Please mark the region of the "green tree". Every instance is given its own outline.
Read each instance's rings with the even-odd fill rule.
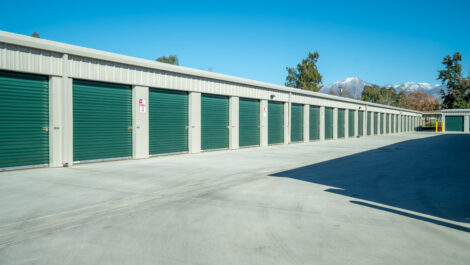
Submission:
[[[438,80],[441,80],[442,84],[446,84],[447,91],[441,90],[441,96],[443,101],[441,106],[445,109],[462,108],[468,107],[468,103],[470,99],[470,91],[469,93],[470,85],[469,78],[464,78],[462,75],[462,65],[458,62],[462,61],[462,55],[457,51],[452,57],[448,55],[443,59],[442,63],[446,69],[438,71],[439,73]]]
[[[374,103],[379,103],[380,99],[380,90],[379,86],[375,85],[370,85],[372,86],[367,85],[365,86],[364,87],[362,93],[362,100]]]
[[[296,68],[285,67],[288,73],[285,84],[286,86],[291,87],[303,89],[317,92],[322,87],[318,86],[322,83],[322,77],[319,72],[316,65],[319,57],[318,51],[313,53],[309,53],[307,58],[303,59],[301,63],[297,64]]]
[[[168,57],[164,56],[157,58],[156,61],[169,64],[178,65],[179,65],[179,61],[177,56],[175,55],[169,55]]]

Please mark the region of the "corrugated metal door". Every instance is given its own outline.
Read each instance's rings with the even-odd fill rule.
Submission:
[[[338,109],[337,129],[337,137],[340,138],[344,138],[345,136],[345,110],[343,109]]]
[[[37,165],[45,165],[49,163],[49,90],[47,77],[0,71],[0,168],[4,168]]]
[[[240,98],[239,103],[239,146],[255,146],[260,145],[260,107],[259,100],[247,99]]]
[[[132,94],[131,87],[123,85],[76,80],[73,81],[73,151],[74,161],[82,161],[102,159],[132,157]]]
[[[319,140],[320,138],[320,107],[316,106],[310,106],[309,111],[309,139],[312,140]]]
[[[391,114],[391,133],[395,133],[395,114]]]
[[[182,152],[188,152],[188,92],[165,90],[161,89],[149,88],[149,152],[151,155],[158,154]]]
[[[371,135],[372,133],[372,128],[371,124],[372,120],[372,114],[371,112],[367,112],[367,135]]]
[[[378,124],[379,126],[378,121],[378,114],[376,111],[374,114],[374,134],[377,135],[378,133]]]
[[[224,96],[205,94],[203,94],[201,98],[201,150],[220,149],[224,149],[229,147],[229,98]]]
[[[296,142],[303,141],[303,105],[299,104],[292,104],[291,109],[291,142]]]
[[[333,108],[325,108],[325,139],[332,139],[333,137]]]
[[[358,116],[358,134],[361,138],[363,135],[363,129],[364,111],[359,111]]]
[[[349,137],[353,137],[355,133],[354,128],[355,130],[355,125],[354,127],[355,121],[355,111],[353,110],[349,110],[348,113],[348,135]]]
[[[390,132],[390,114],[386,114],[386,133],[389,134]]]
[[[276,144],[284,142],[284,103],[280,102],[273,102],[269,101],[268,104],[268,144]]]
[[[384,134],[385,131],[384,130],[385,117],[384,113],[381,113],[380,116],[380,133],[383,134]]]
[[[464,131],[464,117],[462,116],[446,116],[445,119],[445,130],[448,131],[456,131],[460,132]]]

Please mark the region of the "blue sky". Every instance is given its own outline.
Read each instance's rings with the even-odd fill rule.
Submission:
[[[470,58],[470,1],[431,1],[294,1],[196,1],[92,1],[82,0],[68,4],[64,1],[8,1],[2,4],[0,20],[0,30],[29,35],[34,31],[39,32],[42,38],[153,60],[162,55],[177,54],[181,65],[201,69],[212,67],[215,72],[278,84],[284,84],[286,73],[285,66],[294,66],[311,51],[318,51],[320,55],[318,66],[325,85],[352,75],[380,85],[401,83],[409,81],[437,83],[437,71],[442,69],[441,61],[444,56],[458,51],[462,53],[464,74],[468,73]]]

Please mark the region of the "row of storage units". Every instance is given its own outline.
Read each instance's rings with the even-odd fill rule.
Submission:
[[[133,128],[132,87],[126,85],[80,80],[73,80],[73,161],[78,162],[133,157]],[[0,168],[4,168],[35,165],[47,165],[49,161],[49,91],[48,78],[43,76],[4,71],[0,71],[0,79],[1,151]],[[326,107],[322,116],[320,106],[308,105],[308,136],[304,136],[304,104],[292,103],[287,113],[290,117],[290,126],[285,120],[287,102],[267,101],[267,141],[269,145],[285,143],[285,128],[290,127],[290,138],[287,142],[297,142],[319,140],[321,133],[321,119],[324,119],[323,134],[325,139],[364,136],[364,111],[350,110],[336,108]],[[188,92],[155,88],[148,88],[148,149],[150,155],[178,153],[188,152],[189,104]],[[200,99],[201,129],[201,150],[228,149],[230,141],[230,97],[212,94],[202,94]],[[238,139],[240,147],[260,146],[260,118],[263,113],[259,99],[239,98],[238,105]],[[396,133],[400,131],[410,131],[413,121],[411,116],[403,116],[402,125],[398,127],[398,115],[389,113],[367,112],[367,135]],[[370,131],[372,114],[374,118],[373,124],[374,132]],[[21,98],[21,108],[18,107],[18,98]]]
[[[414,127],[411,117],[420,117],[419,112],[302,90],[146,60],[0,31],[0,170],[15,168],[42,166],[61,167],[85,162],[127,158],[140,159],[155,155],[182,153],[197,153],[208,150],[230,149],[362,136],[411,131]]]

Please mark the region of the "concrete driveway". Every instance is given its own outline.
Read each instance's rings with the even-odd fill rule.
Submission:
[[[458,134],[436,135],[429,132],[279,146],[161,157],[134,161],[120,161],[81,165],[70,168],[21,170],[0,173],[0,264],[80,264],[342,264],[470,264],[470,135]]]

